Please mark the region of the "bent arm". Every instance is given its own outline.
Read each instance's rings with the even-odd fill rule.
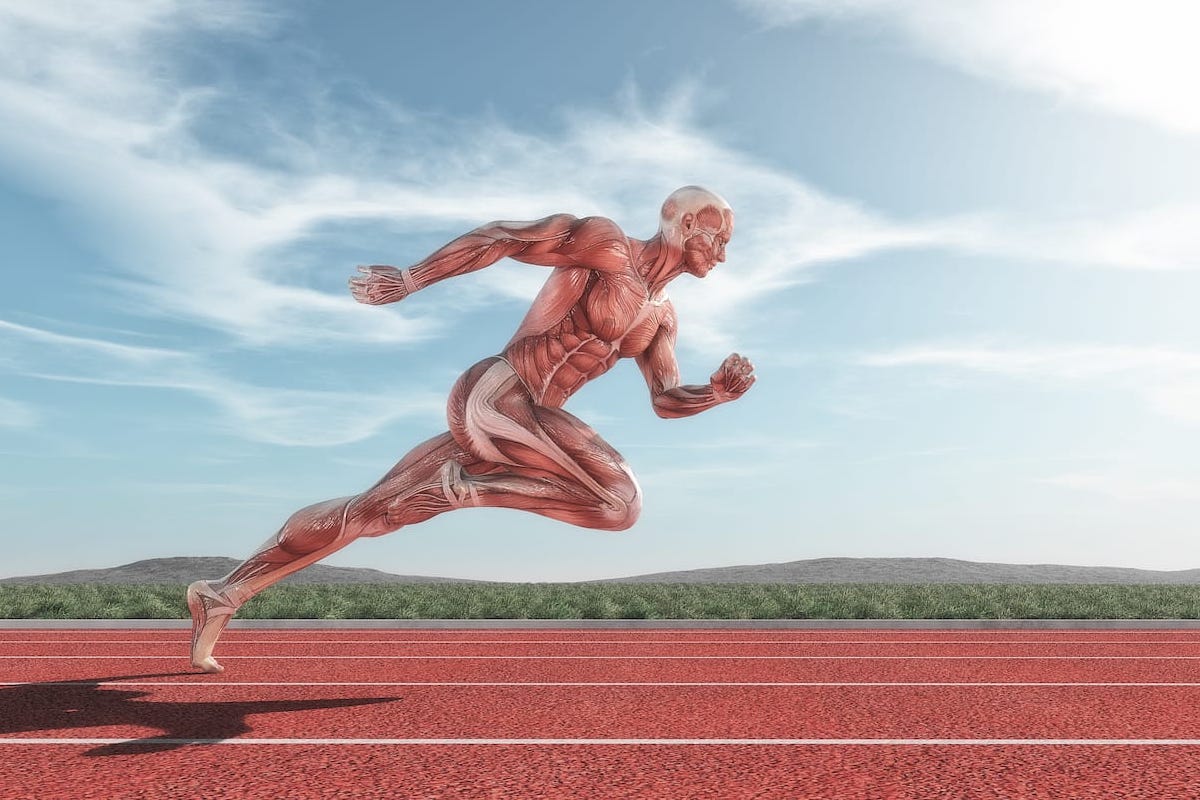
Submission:
[[[387,266],[359,268],[368,278],[351,279],[351,288],[359,302],[380,303],[399,300],[418,290],[450,277],[469,273],[484,268],[506,257],[527,263],[556,267],[573,267],[584,266],[600,271],[618,270],[629,263],[628,240],[613,221],[599,217],[577,218],[568,214],[559,214],[531,222],[493,222],[482,226],[452,241],[412,267],[401,270]],[[372,282],[384,288],[372,293],[367,285]]]
[[[663,418],[678,418],[690,416],[706,410],[722,402],[711,385],[681,385],[678,365],[674,350],[677,330],[677,319],[672,308],[645,351],[635,358],[650,390],[653,409],[657,415]]]
[[[749,360],[738,354],[731,354],[711,376],[710,383],[703,385],[680,385],[679,371],[674,349],[677,321],[673,308],[668,303],[667,314],[647,349],[636,358],[650,390],[655,413],[662,418],[677,418],[691,416],[723,403],[738,399],[755,383],[754,368]]]

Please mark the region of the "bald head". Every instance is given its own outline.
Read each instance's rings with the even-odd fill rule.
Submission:
[[[660,216],[660,230],[666,239],[677,247],[681,247],[683,242],[697,227],[714,234],[723,231],[727,234],[732,234],[733,224],[733,212],[728,203],[714,192],[699,186],[689,185],[676,190],[663,203]]]

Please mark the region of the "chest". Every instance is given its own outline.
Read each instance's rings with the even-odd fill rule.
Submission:
[[[645,285],[638,276],[618,274],[599,277],[588,287],[581,304],[590,329],[599,339],[615,346],[622,357],[641,353],[651,341],[660,323],[660,312],[666,295],[647,300]]]

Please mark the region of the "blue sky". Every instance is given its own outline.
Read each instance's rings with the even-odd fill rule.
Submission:
[[[779,0],[708,2],[183,3],[170,0],[84,4],[15,1],[0,9],[0,519],[5,535],[0,577],[182,555],[246,556],[299,506],[366,489],[413,445],[444,429],[444,396],[460,371],[507,342],[546,271],[507,261],[384,308],[354,304],[344,283],[358,263],[412,264],[449,239],[491,219],[532,219],[556,212],[608,215],[636,238],[654,234],[659,203],[677,186],[698,182],[726,196],[739,216],[727,262],[702,282],[685,275],[668,289],[680,314],[679,355],[685,383],[702,383],[731,350],[754,359],[760,380],[745,399],[684,421],[657,419],[636,366],[624,361],[567,405],[628,457],[646,492],[641,522],[623,534],[593,532],[513,511],[467,509],[343,550],[329,562],[406,573],[518,580],[570,580],[689,568],[834,556],[925,556],[1179,569],[1200,566],[1200,314],[1200,97],[1192,87],[1200,60],[1190,40],[1200,14],[1190,2]]]

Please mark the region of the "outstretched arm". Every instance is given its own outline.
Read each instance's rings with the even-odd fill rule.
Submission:
[[[444,246],[416,265],[403,269],[382,265],[358,267],[362,276],[349,279],[350,290],[357,301],[370,304],[383,304],[401,300],[416,291],[446,278],[475,271],[508,257],[527,263],[556,267],[572,267],[585,266],[600,271],[619,269],[628,263],[628,241],[614,222],[601,217],[577,218],[566,213],[531,222],[494,222],[480,227]]]
[[[649,388],[655,413],[662,418],[678,418],[694,415],[719,404],[732,401],[742,396],[755,381],[752,364],[745,358],[735,353],[728,357],[711,377],[708,385],[680,385],[680,376],[674,349],[676,334],[676,319],[672,309],[646,350],[636,358]]]

